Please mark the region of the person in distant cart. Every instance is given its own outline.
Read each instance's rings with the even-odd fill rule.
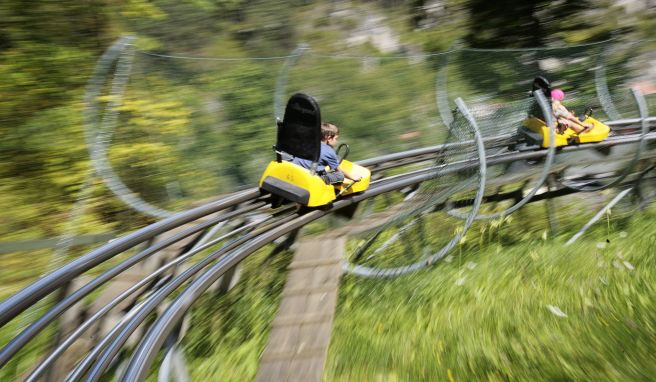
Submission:
[[[580,120],[561,103],[565,97],[565,93],[561,89],[557,88],[551,90],[552,110],[558,126],[558,131],[562,133],[564,131],[569,127],[577,133],[582,133],[588,131],[595,126],[591,123],[585,123]]]

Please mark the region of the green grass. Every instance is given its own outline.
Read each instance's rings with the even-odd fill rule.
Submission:
[[[543,203],[531,204],[508,220],[474,224],[466,240],[443,261],[429,269],[406,277],[388,280],[373,280],[344,276],[330,351],[324,375],[324,380],[459,380],[648,380],[656,371],[651,361],[656,346],[655,277],[656,262],[650,257],[650,249],[656,242],[656,223],[652,223],[654,211],[633,216],[615,210],[570,248],[563,243],[594,214],[594,208],[585,208],[576,215],[568,206],[580,200],[574,197],[561,203],[560,225],[562,236],[548,238],[546,222],[538,219],[545,216]],[[191,327],[184,341],[186,357],[193,379],[250,380],[255,376],[285,280],[285,268],[292,255],[289,251],[274,258],[272,264],[265,260],[265,251],[246,260],[242,284],[225,296],[217,297],[207,295],[195,305]],[[313,231],[319,232],[344,222],[338,219],[323,219]],[[438,223],[445,223],[444,213],[436,213]]]
[[[532,236],[521,230],[522,218],[500,229],[483,245],[470,245],[460,256],[456,250],[442,262],[423,272],[391,280],[371,280],[348,276],[344,278],[324,380],[447,380],[452,381],[493,380],[605,380],[630,381],[651,380],[656,373],[653,355],[656,351],[656,260],[653,255],[656,244],[656,225],[652,211],[629,220],[623,219],[598,223],[594,230],[570,247],[563,244],[574,232],[549,240],[543,240],[537,226],[531,228]],[[504,237],[512,232],[526,239],[505,244]]]
[[[252,255],[243,262],[241,279],[231,291],[223,295],[206,293],[194,304],[190,328],[184,340],[185,354],[192,380],[244,381],[254,379],[259,366],[259,358],[267,342],[271,324],[277,311],[281,293],[286,280],[287,268],[293,255],[290,251],[284,251],[270,258],[273,246],[270,245]]]

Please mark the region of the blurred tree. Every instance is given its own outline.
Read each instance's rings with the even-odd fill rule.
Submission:
[[[221,157],[216,160],[228,164],[222,168],[227,168],[237,185],[252,184],[263,170],[266,164],[272,157],[272,152],[268,150],[275,141],[275,123],[270,113],[272,102],[272,92],[275,74],[265,64],[259,63],[245,62],[238,67],[229,72],[223,73],[216,79],[217,91],[221,100],[225,107],[225,115],[229,125],[222,130]]]
[[[469,47],[491,49],[554,47],[608,40],[613,35],[627,31],[619,29],[619,19],[621,15],[604,0],[586,0],[580,1],[568,0],[557,2],[542,0],[527,2],[516,0],[503,0],[493,3],[481,0],[468,0],[469,26],[464,40]],[[566,80],[578,90],[592,91],[591,77],[580,75],[595,64],[594,60],[601,52],[602,47],[578,49],[567,49],[543,51],[493,52],[460,52],[456,60],[461,66],[462,76],[469,84],[471,88],[477,88],[479,93],[515,96],[523,91],[522,82],[542,73],[558,79]],[[544,60],[552,60],[554,67],[545,73]]]
[[[411,17],[411,26],[414,30],[414,34],[419,35],[425,50],[432,53],[443,52],[451,48],[454,42],[463,38],[468,31],[468,19],[469,15],[465,6],[468,0],[415,0],[411,2],[409,10]]]
[[[583,17],[582,13],[592,9],[592,0],[567,0],[559,2],[553,2],[549,0],[524,1],[518,0],[504,0],[493,2],[482,0],[469,0],[467,4],[469,12],[469,28],[465,39],[469,46],[479,48],[518,48],[543,46],[557,34],[566,31],[587,30],[599,22],[591,18]],[[590,38],[599,36],[589,36]]]
[[[248,57],[286,55],[301,41],[308,42],[315,51],[344,51],[380,55],[373,45],[352,46],[359,24],[373,14],[390,16],[383,22],[398,34],[404,49],[443,52],[461,37],[469,46],[487,48],[550,46],[595,41],[608,37],[612,31],[629,32],[632,23],[607,0],[564,0],[559,2],[506,0],[492,3],[481,0],[435,0],[346,2],[294,0],[283,3],[273,0],[142,0],[74,2],[7,0],[0,2],[0,178],[10,221],[42,215],[38,224],[3,224],[0,232],[59,232],[65,215],[79,193],[89,166],[80,117],[85,85],[98,56],[120,34],[136,34],[139,48],[180,55]],[[171,60],[145,64],[143,71],[131,77],[118,128],[108,155],[128,185],[150,202],[167,203],[166,188],[177,183],[181,194],[192,197],[253,183],[272,154],[268,149],[275,139],[275,128],[270,113],[276,71],[270,62],[239,62],[227,69],[202,60]],[[395,62],[355,62],[312,67],[293,90],[309,89],[321,96],[326,116],[345,126],[345,136],[355,138],[354,151],[359,158],[393,148],[399,132],[420,131],[429,127],[435,78],[421,63],[411,68]],[[553,57],[536,55],[482,54],[475,57],[460,53],[451,58],[460,75],[452,77],[459,89],[484,89],[487,94],[511,94],[516,91],[517,79],[528,77],[540,70],[537,61]],[[129,225],[135,216],[94,182],[93,220],[100,226],[117,217]],[[562,53],[575,61],[552,73],[578,88],[591,87],[581,71],[593,65],[583,51]],[[653,10],[636,14],[636,28],[645,36],[654,36]],[[611,56],[613,82],[621,77],[624,55]],[[157,72],[149,81],[140,80],[151,72]],[[432,68],[440,66],[437,55]]]
[[[89,169],[88,157],[81,126],[82,100],[85,85],[98,57],[117,35],[114,10],[132,7],[140,3],[148,7],[148,2],[141,0],[130,0],[119,5],[103,1],[91,2],[32,2],[20,0],[8,0],[0,3],[0,133],[0,175],[4,191],[13,195],[11,199],[19,202],[3,205],[4,217],[0,230],[3,239],[50,236],[60,233],[66,222],[68,212],[78,196]],[[78,229],[89,232],[104,226],[100,213]]]

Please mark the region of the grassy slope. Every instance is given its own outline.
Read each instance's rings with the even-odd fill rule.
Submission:
[[[538,238],[505,246],[493,243],[462,255],[449,258],[429,270],[407,277],[391,280],[366,280],[346,276],[343,284],[325,376],[326,380],[639,380],[650,380],[656,373],[653,355],[656,351],[656,261],[653,256],[656,239],[656,225],[651,212],[632,219],[624,229],[609,230],[604,223],[598,223],[597,228],[571,247],[563,246],[566,237],[545,241]],[[520,229],[509,225],[506,230]]]
[[[269,258],[273,246],[268,246],[253,255],[243,262],[241,279],[231,291],[224,295],[205,294],[194,306],[190,329],[184,340],[184,347],[192,380],[202,380],[241,381],[253,379],[259,366],[259,358],[267,343],[271,324],[278,308],[287,273],[287,268],[294,253],[286,251]]]

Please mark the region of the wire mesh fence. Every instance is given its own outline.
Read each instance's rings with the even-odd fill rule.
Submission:
[[[542,74],[567,92],[566,105],[580,115],[589,107],[598,119],[630,118],[640,116],[629,88],[649,89],[654,86],[654,74],[644,56],[634,57],[637,52],[645,51],[648,41],[625,43],[612,40],[598,43],[558,48],[498,50],[458,48],[439,54],[371,55],[325,52],[306,45],[298,46],[286,55],[262,57],[207,57],[157,53],[138,49],[133,59],[133,68],[120,105],[114,110],[118,115],[108,151],[110,162],[116,173],[135,194],[163,208],[174,208],[184,201],[202,198],[255,184],[272,155],[268,149],[275,141],[275,117],[281,117],[279,107],[295,92],[304,92],[316,98],[322,107],[322,117],[342,127],[341,139],[351,145],[354,160],[422,146],[444,143],[457,97],[462,97],[468,103],[484,137],[515,133],[533,102],[528,95],[533,78]]]

